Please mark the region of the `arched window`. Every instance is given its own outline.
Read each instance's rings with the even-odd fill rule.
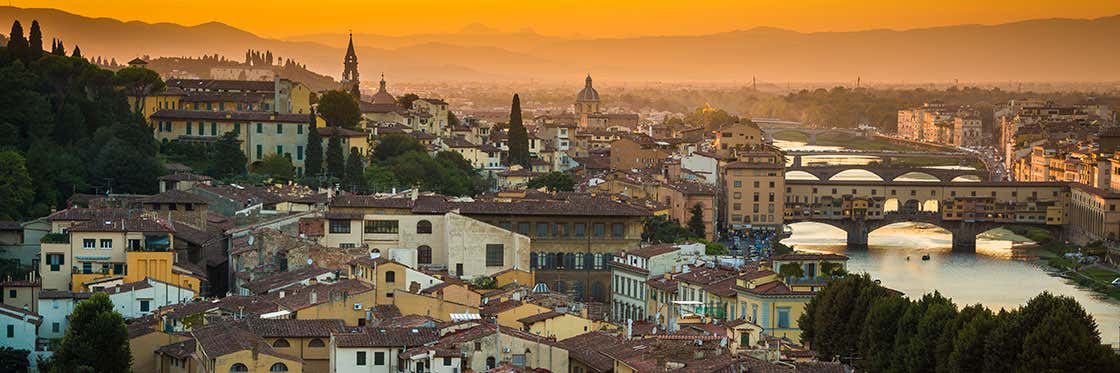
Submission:
[[[230,368],[230,372],[248,372],[248,368],[245,364],[239,363],[234,363]]]
[[[385,282],[388,283],[395,283],[395,271],[387,271],[385,274]]]
[[[275,363],[270,367],[269,371],[272,372],[288,372],[288,368],[285,364],[281,363]]]
[[[290,343],[285,339],[281,338],[273,342],[272,347],[282,348],[290,347]]]
[[[421,220],[417,222],[416,231],[417,234],[432,234],[432,223],[427,220]]]
[[[325,347],[325,344],[323,340],[318,338],[317,338],[310,340],[308,344],[309,347]]]
[[[432,264],[432,248],[426,245],[422,245],[417,248],[417,264]]]
[[[496,368],[496,362],[495,357],[491,356],[486,358],[486,369],[488,370]]]

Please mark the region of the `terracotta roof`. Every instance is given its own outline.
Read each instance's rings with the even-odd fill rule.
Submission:
[[[334,344],[338,347],[349,348],[358,347],[413,347],[425,345],[439,340],[438,330],[431,328],[380,328],[374,327],[364,329],[355,333],[342,333],[334,335]]]
[[[339,127],[319,127],[315,129],[321,137],[326,138],[333,136],[333,134],[337,134],[341,137],[368,137],[369,133],[361,131],[357,131]]]
[[[18,319],[22,320],[26,317],[35,318],[29,321],[38,326],[42,320],[40,315],[34,312],[20,308],[15,307],[4,304],[0,304],[0,314],[4,314],[12,317]]]
[[[348,279],[332,284],[319,284],[303,287],[288,294],[283,298],[275,299],[275,303],[287,309],[295,311],[316,305],[331,302],[331,295],[353,295],[368,292],[373,290],[372,286],[364,282],[354,279]],[[316,298],[313,303],[311,298],[311,294],[316,294]]]
[[[6,231],[10,231],[21,230],[23,229],[20,222],[16,221],[0,221],[0,230]]]
[[[480,314],[485,315],[495,315],[515,308],[524,304],[520,301],[511,299],[505,301],[493,304],[489,304],[484,306],[480,309]]]
[[[597,372],[608,372],[613,370],[614,360],[601,352],[614,349],[625,345],[625,341],[621,338],[602,331],[593,331],[565,339],[558,342],[559,346],[569,351],[569,358],[577,361],[587,366]]]
[[[815,293],[808,291],[794,291],[782,281],[775,280],[750,288],[736,287],[737,290],[761,296],[810,296]]]
[[[741,279],[748,281],[776,274],[775,272],[768,270],[756,270],[752,271],[749,271],[742,274],[737,278]]]
[[[656,277],[646,281],[647,286],[663,291],[675,294],[678,290],[678,286],[679,282],[674,279],[669,279],[662,277]]]
[[[401,316],[401,312],[397,306],[392,304],[385,304],[381,305],[376,305],[370,308],[375,318],[385,319],[392,318]]]
[[[164,109],[156,112],[151,115],[151,119],[162,120],[193,120],[216,121],[220,120],[227,121],[247,122],[294,123],[304,124],[308,123],[309,116],[306,114],[290,114],[271,112],[229,111],[180,110]]]
[[[166,87],[176,87],[182,89],[188,89],[212,91],[271,91],[275,90],[275,82],[270,80],[266,81],[236,80],[202,79],[179,79],[168,79],[166,83]]]
[[[737,277],[736,271],[718,266],[714,268],[710,268],[706,266],[698,266],[690,268],[690,272],[677,274],[674,279],[683,282],[698,285],[710,285],[731,278]]]
[[[100,220],[127,218],[129,214],[127,210],[120,208],[86,208],[73,207],[50,214],[46,220],[55,221],[77,221]]]
[[[679,249],[676,244],[659,244],[655,245],[647,246],[625,252],[625,254],[632,255],[648,259],[660,255],[677,251]]]
[[[88,299],[91,295],[91,293],[85,292],[81,292],[77,293],[66,290],[53,290],[47,289],[41,291],[39,297],[41,299]]]
[[[176,189],[171,189],[159,194],[140,199],[139,202],[147,204],[160,203],[178,203],[201,204],[208,204],[208,201],[192,193],[190,193]]]
[[[227,322],[211,324],[194,328],[191,333],[195,338],[199,348],[204,352],[207,358],[213,359],[240,351],[251,350],[264,354],[295,361],[303,361],[297,357],[285,355],[276,351],[261,337],[253,333],[240,328],[235,322]]]
[[[69,228],[70,232],[157,232],[170,233],[175,231],[172,228],[162,221],[145,217],[135,217],[130,219],[92,220],[77,224]]]
[[[329,338],[332,332],[339,332],[344,330],[344,324],[342,320],[312,319],[308,320],[286,319],[272,319],[250,318],[245,320],[245,328],[250,331],[262,337],[271,338],[275,337],[296,338],[307,338],[316,337]]]
[[[315,266],[306,267],[279,273],[274,275],[258,279],[245,284],[242,287],[249,290],[255,294],[259,294],[266,293],[273,290],[290,286],[332,272],[329,270]]]
[[[530,325],[537,322],[546,320],[557,317],[563,316],[566,313],[555,311],[549,311],[547,312],[541,313],[522,318],[517,320],[519,322],[526,325]]]
[[[147,279],[128,283],[124,283],[119,285],[104,289],[104,292],[111,294],[118,294],[124,292],[128,292],[145,289],[152,288],[153,286]]]
[[[196,350],[197,343],[195,339],[189,339],[184,341],[170,344],[162,346],[156,350],[156,353],[176,358],[182,359],[189,358]]]
[[[399,316],[379,321],[375,326],[382,328],[409,328],[430,327],[440,323],[440,321],[429,316],[423,315],[397,315]]]
[[[736,295],[736,288],[735,290],[736,281],[736,277],[731,277],[704,287],[707,292],[713,294],[723,297],[731,297]]]
[[[770,258],[771,261],[779,261],[788,260],[792,261],[801,260],[843,260],[845,261],[849,259],[847,256],[831,253],[819,253],[797,252],[782,254]]]

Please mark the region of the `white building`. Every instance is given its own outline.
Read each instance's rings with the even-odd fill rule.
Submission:
[[[38,301],[38,311],[42,318],[42,323],[38,333],[38,337],[45,340],[60,339],[64,336],[69,322],[68,316],[72,313],[77,303],[90,297],[91,293],[75,293],[65,290],[45,290],[40,293]]]
[[[19,350],[25,350],[31,352],[36,351],[37,329],[43,320],[41,316],[29,310],[0,304],[0,325],[3,329],[0,332],[0,347],[8,347]]]
[[[356,333],[342,333],[332,335],[330,346],[330,373],[388,373],[401,371],[400,352],[404,349],[423,346],[438,340],[438,332],[432,328],[368,328]]]
[[[153,310],[170,305],[188,302],[195,298],[196,294],[193,289],[177,286],[153,279],[148,278],[141,281],[123,284],[105,289],[115,308],[126,320],[145,316],[151,314]]]
[[[664,244],[649,246],[626,252],[616,256],[610,264],[612,273],[612,319],[616,321],[635,320],[649,320],[655,318],[647,309],[648,290],[645,281],[676,271],[683,265],[692,264],[705,253],[705,245],[699,243],[682,245]]]

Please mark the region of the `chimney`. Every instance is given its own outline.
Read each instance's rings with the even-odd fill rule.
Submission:
[[[414,185],[412,189],[411,190],[410,196],[412,201],[416,201],[418,197],[419,189],[419,185]]]
[[[284,290],[281,290],[279,293],[279,298],[282,299],[286,296],[284,295],[286,295]]]
[[[317,294],[315,291],[311,291],[309,295],[309,299],[311,304],[316,304],[317,302]]]

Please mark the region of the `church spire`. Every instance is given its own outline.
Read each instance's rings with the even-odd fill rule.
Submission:
[[[589,73],[588,73],[585,80],[585,87],[592,87],[592,79]]]
[[[347,51],[344,60],[344,70],[342,76],[343,87],[360,99],[359,82],[358,61],[354,47],[352,33],[349,34],[349,41]]]

